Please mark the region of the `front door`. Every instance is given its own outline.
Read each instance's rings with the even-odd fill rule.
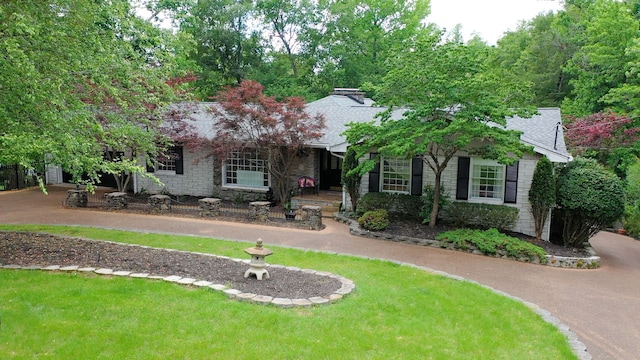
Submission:
[[[328,190],[341,191],[341,181],[342,159],[325,150],[321,150],[319,156],[320,154],[320,190]]]

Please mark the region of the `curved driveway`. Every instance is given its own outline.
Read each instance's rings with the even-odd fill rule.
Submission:
[[[51,187],[46,197],[37,189],[0,193],[0,224],[30,223],[35,224],[72,224],[134,230],[199,235],[226,239],[254,241],[260,236],[266,243],[394,260],[439,270],[473,280],[535,304],[549,311],[572,330],[587,347],[594,359],[640,359],[640,242],[625,236],[603,232],[592,239],[591,243],[602,260],[602,268],[595,270],[560,269],[433,248],[351,236],[346,225],[325,218],[326,228],[319,232],[197,219],[65,209],[61,207],[67,188]]]

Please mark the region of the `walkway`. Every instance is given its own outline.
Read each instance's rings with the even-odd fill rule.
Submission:
[[[0,192],[0,223],[73,224],[121,229],[188,234],[254,242],[260,236],[265,243],[395,260],[435,269],[470,279],[533,303],[550,312],[571,329],[587,347],[594,359],[640,359],[640,242],[625,236],[603,232],[592,239],[591,243],[602,260],[602,268],[595,270],[560,269],[433,248],[351,236],[347,226],[325,218],[326,229],[318,232],[207,220],[178,218],[165,216],[138,215],[65,209],[61,207],[67,188],[51,187],[47,197],[36,189],[13,192]]]

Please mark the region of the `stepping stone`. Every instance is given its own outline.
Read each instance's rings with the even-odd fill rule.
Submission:
[[[111,275],[113,272],[113,270],[111,269],[102,268],[94,271],[96,273],[102,275]]]
[[[79,267],[77,266],[64,266],[66,267],[62,267],[58,270],[65,271],[75,271],[79,269]]]
[[[133,273],[129,275],[129,276],[133,278],[148,278],[149,276],[149,274],[147,273]]]
[[[112,274],[112,275],[117,276],[128,276],[132,273],[129,271],[114,271]]]

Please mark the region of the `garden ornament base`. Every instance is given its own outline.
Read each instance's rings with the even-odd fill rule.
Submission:
[[[244,277],[247,278],[252,274],[256,275],[257,280],[262,280],[264,275],[267,280],[269,277],[269,272],[265,269],[266,265],[264,258],[274,253],[267,248],[263,248],[263,241],[259,238],[256,243],[255,247],[245,249],[245,252],[251,256],[250,264],[250,268],[244,273]]]

